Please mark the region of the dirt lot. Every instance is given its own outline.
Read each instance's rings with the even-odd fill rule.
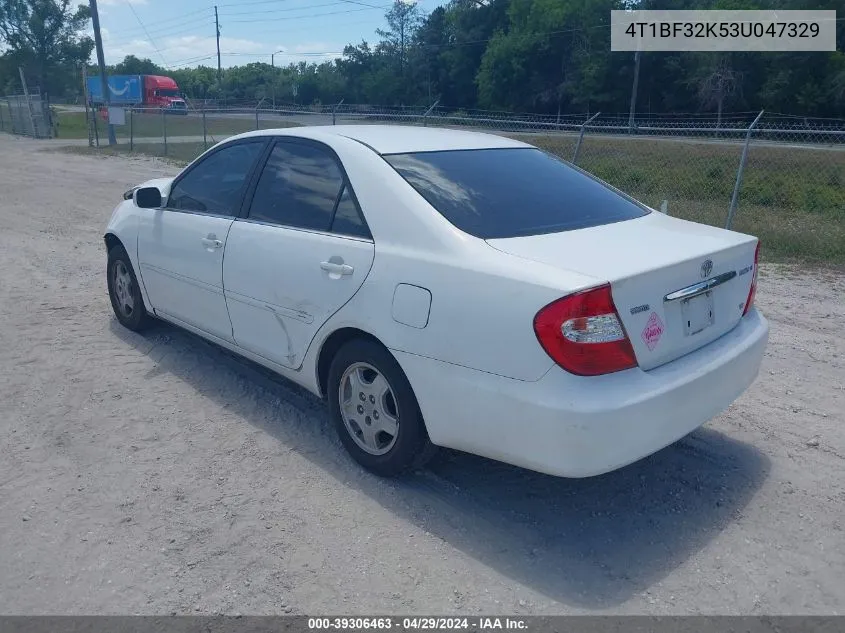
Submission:
[[[45,151],[46,143],[0,136],[0,612],[8,614],[65,613],[534,613],[765,614],[845,613],[845,279],[841,275],[768,265],[762,272],[758,303],[772,324],[770,345],[759,380],[729,411],[683,441],[623,471],[588,480],[559,480],[458,453],[445,454],[430,470],[399,481],[382,481],[361,471],[342,451],[321,404],[307,393],[166,324],[141,337],[120,328],[112,316],[105,289],[102,229],[127,185],[174,169],[156,159],[90,158]]]

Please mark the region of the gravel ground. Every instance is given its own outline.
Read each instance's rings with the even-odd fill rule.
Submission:
[[[463,613],[832,614],[845,612],[845,336],[842,274],[768,265],[763,268],[757,302],[772,324],[770,344],[759,380],[730,410],[681,442],[621,471],[588,480],[560,480],[462,454],[447,452],[429,470],[398,481],[383,481],[360,470],[342,451],[319,400],[256,367],[171,326],[161,325],[142,336],[123,330],[113,318],[105,289],[102,230],[126,186],[174,170],[157,159],[82,157],[50,152],[46,142],[0,136],[0,614],[327,613]]]

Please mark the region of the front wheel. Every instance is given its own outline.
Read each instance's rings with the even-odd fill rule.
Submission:
[[[369,340],[352,340],[339,350],[331,364],[328,380],[328,397],[330,413],[341,442],[354,459],[365,468],[381,476],[395,476],[414,467],[421,467],[432,456],[434,449],[429,440],[420,410],[411,386],[398,363],[384,347]]]
[[[118,245],[109,250],[107,268],[107,281],[110,300],[115,314],[119,322],[130,330],[139,331],[148,326],[152,320],[146,310],[137,280],[128,255],[123,247]]]

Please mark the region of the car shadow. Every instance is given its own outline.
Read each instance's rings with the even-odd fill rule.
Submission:
[[[151,374],[168,374],[191,385],[199,393],[222,404],[346,485],[361,491],[392,512],[498,572],[558,602],[587,609],[614,607],[645,591],[681,565],[738,518],[769,474],[770,462],[759,450],[706,427],[652,456],[616,472],[581,480],[555,478],[456,451],[443,451],[426,470],[386,482],[361,470],[346,454],[331,428],[324,404],[312,394],[265,369],[181,329],[162,323],[140,336],[126,330],[113,320],[111,330],[117,337],[153,358],[157,365]],[[297,412],[287,420],[278,418],[278,399]]]

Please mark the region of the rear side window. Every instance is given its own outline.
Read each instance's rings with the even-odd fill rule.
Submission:
[[[505,238],[573,230],[628,220],[646,215],[649,211],[601,182],[553,156],[532,148],[447,151],[385,155],[384,159],[438,211],[455,226],[465,232],[483,239]]]
[[[338,202],[331,229],[335,233],[365,238],[370,238],[369,230],[362,217],[351,195],[350,188],[345,186]]]
[[[330,230],[334,210],[343,186],[343,176],[334,158],[326,152],[310,145],[280,142],[276,144],[270,155],[257,184],[249,214],[250,219],[299,228],[326,231]]]

